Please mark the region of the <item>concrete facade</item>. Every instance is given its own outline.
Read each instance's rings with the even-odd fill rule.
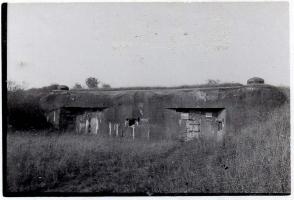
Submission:
[[[124,137],[150,139],[178,139],[189,140],[202,137],[207,138],[214,138],[221,141],[226,134],[231,134],[236,130],[256,119],[266,117],[267,113],[282,104],[286,99],[283,93],[278,89],[272,86],[263,84],[251,84],[247,85],[226,87],[218,87],[171,89],[173,88],[161,89],[137,90],[81,90],[55,91],[41,99],[41,106],[45,110],[48,121],[53,124],[55,128],[62,130],[74,130],[80,134],[92,134],[103,135],[113,137]]]

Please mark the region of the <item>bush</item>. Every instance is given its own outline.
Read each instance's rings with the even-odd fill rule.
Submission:
[[[47,123],[44,112],[40,107],[39,102],[41,97],[47,94],[52,90],[57,88],[59,86],[55,84],[50,86],[37,89],[35,88],[27,90],[22,89],[10,90],[7,93],[7,121],[9,128],[20,130],[41,129],[45,129],[50,127],[49,123]]]

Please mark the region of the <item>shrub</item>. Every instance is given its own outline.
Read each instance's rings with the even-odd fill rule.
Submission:
[[[39,102],[41,97],[47,94],[52,90],[57,88],[59,86],[54,84],[50,86],[36,89],[36,88],[31,89],[27,90],[22,89],[12,90],[7,91],[7,122],[10,128],[18,130],[43,129],[51,127],[47,122],[45,117],[44,112],[40,107]]]

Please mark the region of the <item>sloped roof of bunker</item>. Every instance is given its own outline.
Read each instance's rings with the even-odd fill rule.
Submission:
[[[258,85],[240,85],[228,87],[218,87],[194,88],[183,88],[175,89],[175,88],[136,90],[80,90],[58,91],[54,91],[41,99],[40,104],[43,109],[47,111],[63,108],[106,108],[114,106],[119,106],[121,105],[130,106],[142,103],[149,104],[154,104],[166,108],[177,108],[194,107],[197,105],[204,105],[212,101],[216,105],[217,105],[224,101],[232,101],[232,99],[252,98],[256,98],[252,93],[258,94],[261,90],[264,96],[272,99],[275,98],[277,102],[282,101],[286,98],[278,89],[272,86],[264,84]]]

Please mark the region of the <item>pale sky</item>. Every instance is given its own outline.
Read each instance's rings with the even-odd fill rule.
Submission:
[[[290,74],[289,69],[289,46],[288,3],[283,2],[251,3],[131,3],[37,4],[8,4],[8,80],[27,83],[29,87],[39,87],[55,83],[64,84],[70,86],[77,82],[84,84],[86,77],[93,76],[113,87],[136,86],[170,86],[205,83],[207,79],[218,79],[224,82],[239,82],[245,84],[247,79],[256,76],[264,78],[267,83],[275,85],[289,85]]]

